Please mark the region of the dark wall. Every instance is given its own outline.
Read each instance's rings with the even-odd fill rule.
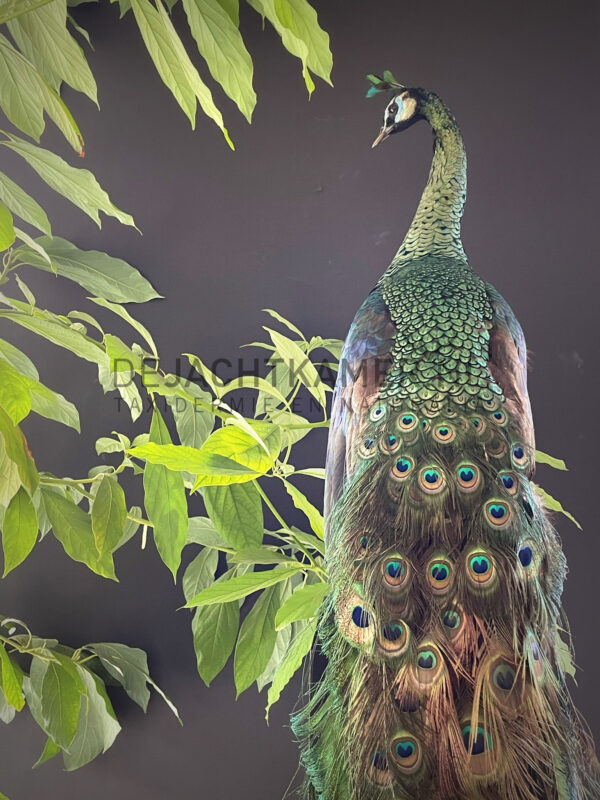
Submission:
[[[107,250],[139,266],[166,298],[135,310],[151,328],[170,370],[178,353],[192,350],[207,360],[237,357],[239,344],[256,339],[265,320],[259,309],[271,306],[298,323],[308,333],[344,337],[355,310],[390,260],[410,220],[426,177],[431,153],[430,133],[420,125],[371,152],[385,100],[364,101],[365,73],[390,68],[402,82],[436,89],[453,109],[462,127],[469,157],[469,195],[463,241],[473,266],[508,298],[523,325],[532,355],[530,386],[540,448],[566,459],[572,470],[563,475],[540,469],[540,480],[582,521],[584,532],[559,519],[571,570],[565,594],[581,668],[573,695],[600,737],[599,642],[596,621],[600,541],[597,529],[598,265],[598,5],[593,2],[441,2],[437,0],[315,2],[333,42],[335,89],[320,84],[309,104],[297,64],[249,7],[243,10],[243,28],[254,57],[259,102],[251,128],[218,91],[237,150],[230,152],[216,127],[200,115],[195,134],[154,71],[130,16],[119,22],[116,7],[79,7],[75,16],[90,29],[96,49],[89,57],[99,84],[101,113],[82,97],[68,96],[86,138],[87,162],[120,207],[133,212],[144,237],[106,220],[102,232],[61,198],[42,190],[20,162],[4,154],[12,174],[34,190],[50,211],[55,231],[83,247]],[[286,691],[267,728],[263,720],[264,699],[251,690],[235,702],[230,668],[207,690],[196,675],[187,612],[175,612],[182,599],[151,545],[144,551],[133,541],[116,557],[120,584],[103,581],[68,559],[50,536],[1,585],[3,612],[26,619],[34,630],[72,644],[103,640],[122,641],[148,649],[154,674],[179,707],[186,723],[181,729],[158,699],[152,701],[147,719],[127,701],[117,705],[125,729],[108,754],[77,773],[65,774],[58,760],[31,772],[44,740],[25,713],[1,732],[0,787],[13,800],[60,798],[174,800],[282,797],[298,761],[286,720],[297,698],[298,683]],[[28,423],[28,433],[40,468],[77,477],[96,462],[93,440],[115,429],[131,431],[131,422],[94,383],[94,369],[30,336],[1,325],[0,335],[9,336],[38,362],[43,379],[78,403],[85,426],[82,436],[51,423]],[[28,275],[41,303],[57,311],[84,307],[82,290],[33,271]],[[316,465],[325,457],[322,439],[307,456]],[[57,136],[47,140],[68,155]]]

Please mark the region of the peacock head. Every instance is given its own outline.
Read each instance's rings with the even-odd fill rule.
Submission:
[[[371,146],[376,146],[393,134],[405,130],[421,118],[419,111],[419,90],[408,88],[397,82],[391,73],[386,70],[383,74],[383,78],[373,75],[367,75],[368,79],[372,84],[367,93],[368,98],[380,92],[392,91],[393,95],[385,109],[382,128]]]

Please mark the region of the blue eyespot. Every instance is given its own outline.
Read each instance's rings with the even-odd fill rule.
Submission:
[[[374,768],[380,771],[387,771],[388,767],[387,759],[384,752],[378,750],[372,757],[372,763]]]
[[[445,627],[452,629],[456,629],[460,624],[461,619],[459,614],[456,610],[452,609],[447,609],[444,613],[442,617],[442,621]]]
[[[392,578],[396,578],[401,577],[403,573],[405,568],[402,562],[398,561],[389,561],[386,565],[386,571],[388,575]]]
[[[509,489],[513,488],[515,482],[513,476],[511,475],[504,475],[503,477],[502,475],[502,480],[505,487],[505,488]]]
[[[401,741],[396,743],[395,749],[397,756],[401,759],[407,759],[412,757],[416,750],[416,746],[415,743],[409,740]]]
[[[486,735],[485,728],[482,726],[478,726],[472,741],[470,751],[472,755],[480,755],[492,749],[492,739],[490,734]],[[471,741],[471,725],[465,725],[462,730],[462,735],[466,750],[469,750],[469,745]]]
[[[353,608],[352,614],[352,620],[355,625],[360,628],[365,628],[369,627],[370,623],[370,615],[362,606],[358,605]]]
[[[396,641],[402,637],[404,630],[402,626],[396,622],[392,624],[388,625],[384,628],[383,633],[386,640],[391,641]]]
[[[524,545],[519,549],[518,553],[518,557],[521,564],[524,568],[528,568],[532,564],[534,555],[533,554],[533,548],[529,545]]]
[[[513,449],[513,455],[515,459],[519,460],[523,459],[524,455],[524,449],[522,446],[518,446]]]

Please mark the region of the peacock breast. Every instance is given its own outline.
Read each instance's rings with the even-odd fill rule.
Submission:
[[[504,399],[502,390],[488,367],[490,335],[493,313],[484,282],[470,268],[466,262],[451,258],[427,256],[392,269],[382,279],[380,286],[396,331],[391,351],[392,361],[379,396],[398,406],[407,403],[434,413],[447,403],[474,408]]]

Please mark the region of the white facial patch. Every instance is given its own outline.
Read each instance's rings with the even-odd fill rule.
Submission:
[[[384,127],[393,124],[398,124],[407,120],[412,117],[416,109],[416,103],[415,99],[406,94],[404,96],[398,95],[387,105],[384,117]]]

